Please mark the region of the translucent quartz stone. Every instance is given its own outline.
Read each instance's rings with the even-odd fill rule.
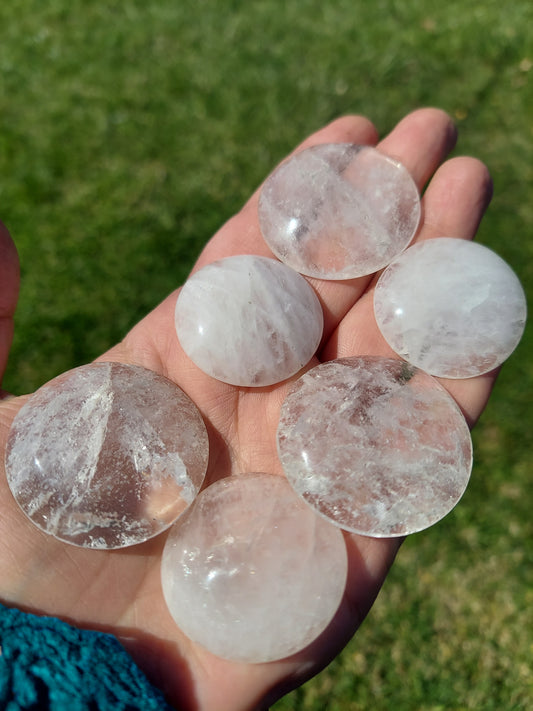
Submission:
[[[185,634],[217,656],[238,661],[256,663],[284,658],[304,648],[324,630],[335,614],[344,592],[347,573],[346,547],[341,532],[319,517],[295,495],[284,477],[254,472],[220,480],[203,491],[191,507],[172,528],[163,553],[161,574],[164,595],[171,614]]]
[[[175,319],[177,334],[184,351],[199,368],[216,379],[238,386],[266,386],[282,381],[300,370],[312,357],[320,342],[323,326],[322,310],[316,294],[304,278],[276,260],[250,255],[241,255],[226,258],[208,265],[191,276],[182,289],[176,304]]]
[[[296,491],[318,512],[344,529],[375,537],[392,537],[410,534],[432,525],[449,512],[461,497],[468,483],[472,464],[472,446],[468,427],[456,403],[436,380],[422,371],[400,360],[365,356],[342,359],[322,364],[309,371],[294,384],[282,407],[278,433],[279,455],[288,479]]]
[[[400,164],[371,147],[348,144],[323,144],[301,151],[284,163],[267,179],[261,191],[259,203],[259,222],[265,241],[279,259],[303,274],[324,279],[346,279],[371,274],[384,267],[409,244],[418,227],[421,210],[418,190],[407,170]]]
[[[171,525],[193,500],[203,481],[207,467],[208,441],[205,425],[195,405],[174,383],[144,368],[116,363],[94,363],[64,373],[39,389],[16,415],[9,436],[6,455],[6,469],[9,486],[20,507],[36,526],[63,541],[87,548],[117,548],[139,543],[156,535]]]
[[[434,375],[449,378],[466,378],[485,373],[500,365],[512,352],[519,342],[524,330],[526,318],[526,299],[520,283],[514,272],[500,257],[487,247],[468,241],[444,237],[425,241],[412,246],[396,259],[382,274],[375,289],[374,307],[377,323],[384,337],[394,351],[411,363]]]

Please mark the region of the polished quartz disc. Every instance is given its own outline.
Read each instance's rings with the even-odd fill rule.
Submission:
[[[256,387],[268,386],[286,379],[295,374],[309,362],[319,345],[323,328],[323,316],[320,303],[313,289],[302,276],[276,260],[252,255],[236,255],[209,264],[190,276],[178,296],[175,312],[176,331],[183,350],[199,368],[212,377],[232,385]]]
[[[372,147],[349,144],[322,144],[299,152],[276,169],[266,180],[261,191],[258,210],[260,227],[266,243],[278,258],[300,273],[324,279],[340,280],[372,274],[385,266],[409,244],[417,230],[421,212],[418,190],[406,167]]]
[[[282,465],[289,481],[299,495],[318,512],[343,529],[374,537],[403,536],[431,526],[448,513],[459,500],[467,486],[472,466],[472,444],[467,424],[455,401],[435,379],[415,367],[396,359],[360,356],[324,363],[310,370],[293,385],[282,407],[278,431],[278,449]]]
[[[172,527],[163,553],[161,572],[164,596],[169,609],[177,624],[188,637],[216,655],[227,659],[250,663],[265,662],[283,658],[304,648],[324,630],[335,614],[343,595],[347,574],[347,552],[341,531],[318,516],[296,496],[284,477],[261,473],[248,473],[220,480],[200,493],[193,505]]]
[[[524,331],[526,318],[526,301],[523,289],[513,270],[493,251],[482,245],[459,239],[442,237],[424,241],[410,247],[385,270],[379,279],[374,294],[374,310],[378,326],[392,349],[409,362],[436,376],[448,378],[467,378],[485,373],[499,366],[512,352],[519,342]]]
[[[183,391],[167,379],[143,367],[107,362],[87,365],[64,373],[36,391],[15,417],[9,435],[6,454],[6,470],[9,486],[19,506],[37,527],[63,541],[82,547],[106,549],[123,547],[143,542],[168,528],[193,500],[204,480],[208,457],[208,441],[206,429],[199,411]]]

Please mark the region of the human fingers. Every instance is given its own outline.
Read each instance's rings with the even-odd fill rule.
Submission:
[[[264,241],[259,227],[258,216],[258,205],[261,186],[252,195],[240,211],[221,227],[208,243],[202,252],[194,268],[196,270],[215,260],[228,256],[240,254],[252,254],[270,257],[274,256]],[[377,141],[377,132],[374,126],[367,118],[360,116],[345,116],[332,122],[306,138],[289,156],[312,146],[327,143],[356,143],[364,145],[374,145]]]
[[[123,341],[101,357],[106,360],[112,359],[140,364],[165,375],[178,382],[187,384],[185,389],[192,395],[196,384],[201,389],[207,377],[199,371],[184,354],[175,336],[174,330],[167,325],[173,323],[177,291],[171,294],[138,324],[132,330]],[[257,209],[260,191],[259,187],[239,212],[221,227],[204,248],[197,261],[193,271],[224,257],[240,254],[251,254],[273,257],[260,232]],[[376,129],[369,120],[361,116],[345,116],[334,121],[317,131],[302,142],[293,153],[316,144],[349,142],[367,145],[375,144],[378,138]],[[229,389],[221,385],[218,389],[224,392]]]
[[[458,157],[443,165],[432,181],[424,197],[423,204],[425,214],[424,225],[418,240],[430,239],[434,237],[445,236],[466,239],[473,239],[492,197],[493,187],[489,171],[485,165],[474,158]],[[440,379],[461,408],[470,426],[473,427],[487,403],[499,369],[478,377],[458,380]]]
[[[452,236],[469,239],[473,237],[491,196],[491,183],[487,168],[474,159],[459,158],[445,163],[437,172],[424,197],[426,220],[418,236],[419,240],[438,236],[443,229]],[[323,659],[331,659],[340,648],[349,640],[370,608],[386,576],[401,543],[399,538],[377,539],[346,533],[345,537],[349,556],[349,575],[343,602],[328,630],[328,634],[321,639]],[[330,341],[331,357],[361,353],[368,354],[394,355],[379,333],[373,315],[372,290],[369,290],[350,311]],[[479,414],[487,397],[489,384],[493,375],[465,381],[460,386],[455,382],[451,383],[452,393],[464,410],[470,409],[470,425]],[[302,653],[304,660],[317,651],[312,647]],[[340,354],[338,336],[343,350]],[[416,170],[423,177],[420,167]],[[453,392],[454,386],[461,390]]]
[[[452,121],[444,112],[434,109],[421,109],[407,116],[396,127],[378,146],[401,160],[412,171],[420,189],[429,174],[434,171],[442,159],[455,143],[455,131]],[[238,254],[253,254],[272,257],[272,253],[264,241],[259,226],[258,215],[259,187],[239,212],[221,227],[203,250],[194,268],[196,270],[215,260]],[[175,305],[176,293],[172,293],[128,338],[126,343],[120,344],[118,356],[116,350],[112,354],[122,359],[139,358],[131,353],[131,347],[137,343],[139,333],[144,339],[149,332],[152,347],[141,354],[143,363],[160,372],[165,372],[165,363],[179,364],[180,372],[188,368],[187,362],[176,345],[173,330],[166,328],[148,328],[157,322],[167,323]],[[329,337],[341,320],[365,290],[370,282],[370,277],[335,282],[313,279],[309,279],[320,299],[324,310],[324,342]],[[360,116],[347,116],[334,121],[312,135],[296,148],[294,153],[317,144],[343,142],[375,145],[378,133],[369,120]],[[194,377],[194,372],[187,372],[188,377]],[[129,344],[130,353],[123,352]]]
[[[17,303],[19,288],[19,265],[17,252],[14,244],[6,227],[0,222],[0,384],[3,377],[13,336],[13,318]],[[0,398],[3,397],[3,391],[0,391]]]
[[[433,237],[446,236],[468,239],[473,239],[477,231],[482,218],[492,198],[493,188],[491,176],[486,166],[477,159],[463,156],[454,158],[444,163],[434,176],[428,187],[422,200],[424,218],[422,227],[415,241],[419,241]]]
[[[445,112],[437,109],[420,109],[408,115],[398,123],[394,129],[381,141],[376,145],[379,151],[399,161],[408,170],[420,191],[422,191],[426,182],[449,152],[455,146],[456,132],[453,122]],[[343,281],[329,281],[313,279],[309,280],[317,292],[322,303],[325,317],[324,334],[324,342],[329,338],[343,318],[365,292],[374,275],[369,275],[364,277]]]
[[[200,393],[209,392],[217,408],[222,398],[232,396],[233,389],[220,384],[216,387],[191,363],[182,350],[173,329],[168,326],[172,323],[177,292],[174,292],[129,334],[123,343],[102,357],[139,363],[166,375],[180,384],[194,400]],[[399,123],[380,145],[401,159],[414,174],[420,188],[428,174],[434,170],[455,141],[455,128],[446,113],[433,109],[424,109],[415,112]],[[273,256],[260,233],[257,210],[259,189],[254,194],[242,210],[222,227],[205,247],[195,267],[197,269],[214,260],[235,254],[249,253]],[[321,300],[325,315],[325,341],[367,287],[371,276],[363,278],[337,282],[310,279]],[[367,119],[357,116],[343,118],[335,121],[306,139],[296,150],[329,142],[376,143],[376,129]],[[213,408],[208,402],[205,409],[210,412]]]
[[[407,169],[421,192],[425,185],[440,164],[455,146],[457,138],[457,131],[455,125],[449,115],[440,109],[434,108],[422,108],[412,112],[399,121],[392,131],[379,142],[378,147],[381,152],[401,162]]]
[[[402,162],[409,171],[420,189],[455,143],[456,134],[453,122],[444,112],[436,109],[422,109],[407,115],[378,146],[379,150]],[[216,259],[233,254],[250,253],[273,257],[272,253],[262,237],[258,220],[259,189],[239,213],[223,226],[206,247],[196,265],[195,270]],[[328,337],[345,314],[363,293],[371,279],[371,276],[341,281],[333,281],[308,278],[322,302],[325,317],[324,338]],[[311,136],[297,148],[295,153],[316,144],[342,142],[375,144],[375,130],[367,120],[360,117],[346,117],[333,123]]]

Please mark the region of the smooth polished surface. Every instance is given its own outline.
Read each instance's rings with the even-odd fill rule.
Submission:
[[[326,627],[336,612],[344,591],[347,573],[346,547],[341,532],[319,517],[296,496],[284,477],[261,473],[249,473],[221,480],[205,489],[171,530],[163,553],[161,574],[164,596],[172,616],[185,634],[214,654],[232,660],[255,663],[280,659],[299,651],[313,641]]]
[[[324,363],[310,370],[293,385],[282,407],[278,431],[278,451],[287,478],[299,495],[321,514],[342,528],[358,533],[376,537],[403,536],[423,529],[437,522],[455,506],[467,486],[472,466],[472,448],[470,434],[463,416],[453,399],[435,379],[407,363],[394,359],[361,356]]]
[[[485,373],[497,367],[509,356],[518,344],[524,331],[526,318],[526,301],[523,289],[516,275],[503,259],[487,247],[468,241],[444,237],[425,241],[412,246],[396,259],[382,274],[375,289],[374,307],[377,323],[383,335],[393,350],[408,361],[434,375],[449,378],[466,378]]]
[[[418,227],[421,209],[417,187],[405,167],[371,147],[348,144],[323,144],[300,152],[284,163],[266,180],[261,192],[258,211],[261,230],[266,242],[277,257],[302,274],[325,279],[345,279],[371,274],[384,267],[409,244]]]
[[[207,468],[208,440],[204,423],[195,405],[174,383],[144,368],[116,363],[94,363],[67,372],[41,387],[20,410],[13,423],[7,444],[6,469],[9,486],[21,509],[43,531],[71,544],[92,548],[118,548],[142,542],[168,528],[192,501],[200,488]]]
[[[276,260],[250,255],[237,255],[211,263],[192,275],[182,288],[176,304],[175,321],[178,338],[185,352],[198,367],[214,378],[237,386],[267,386],[281,381],[293,375],[306,365],[316,351],[322,335],[323,317],[321,306],[312,288],[303,277]]]

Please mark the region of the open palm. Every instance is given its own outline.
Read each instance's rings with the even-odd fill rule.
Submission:
[[[0,476],[2,511],[0,522],[0,601],[27,611],[57,616],[79,626],[115,633],[152,680],[180,710],[230,711],[262,708],[327,664],[352,636],[377,594],[398,549],[397,539],[374,539],[348,534],[349,576],[344,600],[333,622],[315,643],[292,658],[267,664],[249,665],[222,660],[197,647],[180,633],[165,607],[160,584],[159,566],[165,535],[128,549],[109,551],[84,550],[61,543],[39,531],[22,515],[10,493],[3,470]],[[209,482],[235,472],[260,471],[281,473],[274,440],[280,408],[288,387],[287,382],[267,388],[238,388],[216,381],[199,371],[183,352],[175,335],[173,315],[177,294],[173,293],[101,359],[140,364],[174,380],[197,403],[208,428],[210,440]],[[408,115],[379,145],[379,149],[404,163],[422,190],[431,177],[423,198],[423,221],[416,240],[442,236],[472,238],[490,198],[491,184],[486,168],[474,158],[457,158],[441,163],[455,143],[455,131],[449,118],[439,110],[423,109]],[[372,288],[375,276],[339,282],[309,280],[322,302],[326,326],[318,358],[309,364],[355,354],[393,355],[377,329],[372,310]],[[195,268],[231,254],[252,254],[272,256],[261,237],[257,222],[257,192],[236,216],[220,229],[203,251]],[[5,367],[18,285],[16,254],[6,231],[0,232],[0,368]],[[341,118],[312,136],[300,147],[329,142],[378,143],[374,127],[362,116]],[[462,381],[442,381],[462,409],[472,427],[487,401],[495,373]],[[10,423],[26,398],[7,398],[0,402],[0,446],[3,452]]]

